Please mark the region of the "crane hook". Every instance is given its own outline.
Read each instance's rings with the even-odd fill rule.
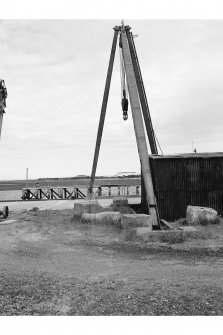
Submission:
[[[123,119],[125,122],[128,118],[128,112],[127,114],[128,110],[128,100],[125,96],[125,95],[124,93],[124,97],[121,102],[123,114]]]

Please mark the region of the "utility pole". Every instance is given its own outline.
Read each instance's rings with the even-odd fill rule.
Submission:
[[[28,186],[28,168],[26,168],[26,189]]]

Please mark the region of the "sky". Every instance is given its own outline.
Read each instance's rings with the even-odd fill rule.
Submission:
[[[0,78],[4,79],[8,90],[7,108],[4,116],[0,148],[1,161],[0,168],[0,180],[9,179],[24,179],[28,167],[30,178],[57,177],[70,177],[81,174],[90,175],[92,164],[102,100],[113,35],[113,27],[121,22],[117,20],[0,20]],[[164,154],[192,152],[192,147],[196,148],[198,152],[223,151],[223,134],[222,130],[223,112],[223,20],[128,20],[124,23],[131,26],[133,34],[137,34],[135,41],[155,133],[159,140]],[[123,121],[121,108],[119,56],[117,48],[112,78],[101,148],[98,162],[97,175],[111,175],[121,171],[140,171],[139,160],[130,109],[128,121]]]

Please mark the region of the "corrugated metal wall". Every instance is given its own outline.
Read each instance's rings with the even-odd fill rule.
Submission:
[[[216,209],[219,214],[223,215],[223,153],[214,153],[208,154],[185,154],[174,156],[150,156],[150,160],[152,168],[152,172],[155,192],[159,209],[160,217],[169,220],[173,220],[186,216],[186,209],[187,205],[193,205],[209,207]],[[148,211],[146,204],[145,193],[142,180],[142,206],[145,212]]]

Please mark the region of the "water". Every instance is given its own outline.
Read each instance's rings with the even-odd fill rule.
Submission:
[[[0,201],[11,200],[21,200],[22,191],[20,190],[11,190],[9,191],[0,191]]]

